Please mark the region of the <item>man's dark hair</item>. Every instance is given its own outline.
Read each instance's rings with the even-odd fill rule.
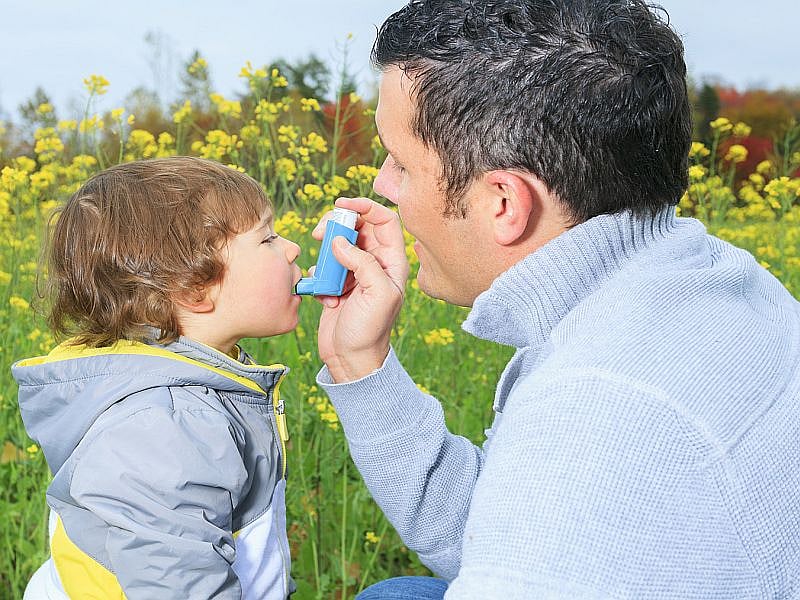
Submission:
[[[650,7],[640,0],[413,0],[381,25],[372,53],[372,63],[382,71],[396,65],[414,80],[415,117],[410,125],[413,132],[440,156],[449,214],[467,214],[462,196],[477,176],[494,169],[519,169],[536,175],[561,201],[576,223],[597,215],[631,209],[638,214],[651,213],[668,204],[677,204],[687,185],[687,157],[691,140],[691,121],[682,42],[659,13],[660,7]]]

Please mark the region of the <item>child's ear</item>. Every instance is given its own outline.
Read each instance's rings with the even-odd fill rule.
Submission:
[[[215,306],[212,296],[208,288],[197,288],[178,294],[173,298],[176,304],[189,312],[198,314],[212,312]]]

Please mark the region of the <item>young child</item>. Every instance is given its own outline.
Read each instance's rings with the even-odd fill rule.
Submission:
[[[285,522],[286,428],[278,386],[288,370],[282,365],[259,366],[236,344],[241,338],[279,335],[297,327],[300,298],[291,292],[302,273],[295,263],[300,247],[274,233],[272,206],[257,182],[246,175],[210,161],[186,156],[119,164],[91,178],[64,206],[53,228],[48,253],[52,305],[50,321],[55,333],[73,336],[46,356],[19,361],[11,368],[19,386],[19,402],[26,429],[43,450],[54,477],[46,493],[51,513],[51,557],[36,573],[26,589],[26,598],[111,598],[118,599],[285,598],[293,591]]]

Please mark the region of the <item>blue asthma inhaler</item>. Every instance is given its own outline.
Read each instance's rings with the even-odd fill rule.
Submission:
[[[332,240],[338,236],[344,237],[353,245],[356,241],[358,233],[355,229],[358,213],[351,210],[340,208],[334,208],[332,216],[327,223],[321,246],[318,260],[313,277],[304,277],[295,286],[295,295],[312,295],[341,296],[348,270],[340,264],[334,256],[331,246]]]

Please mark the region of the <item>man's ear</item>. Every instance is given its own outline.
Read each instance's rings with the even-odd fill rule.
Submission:
[[[489,207],[494,235],[494,241],[500,246],[508,246],[522,240],[529,231],[532,219],[536,217],[540,191],[536,187],[537,181],[511,171],[498,170],[488,172],[484,177],[484,182],[490,189],[492,200]]]
[[[207,286],[190,290],[177,294],[173,298],[174,302],[183,309],[191,313],[199,314],[212,312],[215,306],[213,295]]]

